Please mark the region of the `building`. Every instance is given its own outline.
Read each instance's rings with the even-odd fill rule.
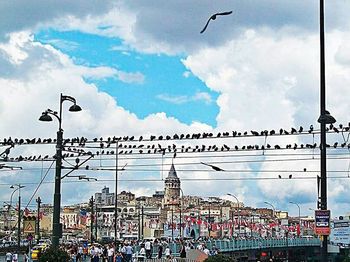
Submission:
[[[109,190],[109,188],[105,186],[102,190],[101,193],[95,193],[95,198],[96,204],[103,205],[113,205],[114,203],[114,193],[110,193]]]
[[[177,175],[174,165],[175,164],[172,164],[167,178],[165,180],[165,186],[164,201],[163,203],[164,207],[168,207],[175,204],[179,205],[180,200],[179,202],[181,188],[181,184],[180,180]]]

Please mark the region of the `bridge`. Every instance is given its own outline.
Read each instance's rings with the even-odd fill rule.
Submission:
[[[226,239],[206,241],[200,241],[200,243],[204,244],[209,250],[218,249],[220,253],[224,253],[232,255],[238,253],[243,256],[247,256],[247,254],[252,254],[256,251],[263,252],[261,251],[272,252],[278,250],[283,251],[287,251],[287,257],[288,255],[288,250],[292,251],[298,249],[300,251],[301,249],[306,250],[314,250],[320,248],[321,242],[318,238],[300,238],[268,239],[258,238],[256,239],[248,239],[232,240]],[[180,243],[168,243],[169,247],[171,250],[173,255],[177,257],[181,248]],[[153,248],[153,257],[156,257],[159,244],[155,244]],[[136,251],[140,251],[140,246],[136,246]],[[195,242],[194,247],[196,248],[199,243]],[[309,253],[313,256],[312,252],[303,252],[305,253]]]

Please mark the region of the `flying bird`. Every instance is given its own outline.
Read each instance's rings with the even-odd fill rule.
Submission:
[[[203,162],[199,162],[202,164],[210,167],[214,170],[217,171],[226,171],[224,170],[219,167],[209,164]]]
[[[229,12],[224,12],[213,14],[208,20],[206,24],[202,30],[200,32],[201,34],[204,33],[204,32],[207,28],[209,24],[209,23],[211,20],[215,20],[218,15],[228,15],[232,14],[232,11],[227,11]]]

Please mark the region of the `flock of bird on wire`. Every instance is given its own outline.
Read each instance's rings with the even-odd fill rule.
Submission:
[[[311,125],[306,131],[302,126],[288,130],[282,128],[278,130],[247,131],[243,132],[233,131],[228,132],[208,133],[179,134],[169,135],[151,135],[147,138],[142,136],[138,137],[132,136],[117,136],[105,138],[95,138],[90,140],[84,137],[80,137],[63,139],[62,148],[62,159],[83,156],[88,156],[92,157],[96,156],[109,155],[150,154],[159,154],[163,155],[172,153],[174,159],[178,153],[228,152],[241,151],[263,150],[263,154],[266,150],[301,149],[314,149],[320,146],[313,141],[312,143],[299,143],[287,144],[283,146],[278,144],[272,145],[266,142],[267,136],[278,136],[311,134],[312,135],[319,134],[319,130],[314,129],[313,125]],[[55,156],[44,155],[32,156],[24,156],[10,157],[10,153],[12,148],[23,145],[55,144],[58,140],[50,138],[13,138],[10,137],[0,140],[0,146],[7,147],[0,155],[0,161],[7,162],[36,161],[51,161],[55,159]],[[245,137],[262,137],[266,139],[263,145],[254,144],[242,145],[230,145],[225,144],[219,145],[214,144],[212,145],[205,144],[197,145],[177,145],[173,143],[168,145],[161,145],[165,142],[187,140],[236,138],[242,138]],[[329,125],[326,131],[329,133],[342,133],[344,140],[343,142],[335,142],[331,145],[327,144],[327,148],[345,148],[350,149],[350,144],[348,144],[349,137],[350,123],[346,126],[341,124],[337,126]],[[6,167],[5,165],[0,165],[0,169]],[[347,133],[347,139],[345,139],[344,133]]]

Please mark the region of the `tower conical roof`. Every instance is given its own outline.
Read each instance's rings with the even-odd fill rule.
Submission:
[[[177,175],[174,165],[175,164],[172,164],[168,174],[168,178],[178,178]]]

